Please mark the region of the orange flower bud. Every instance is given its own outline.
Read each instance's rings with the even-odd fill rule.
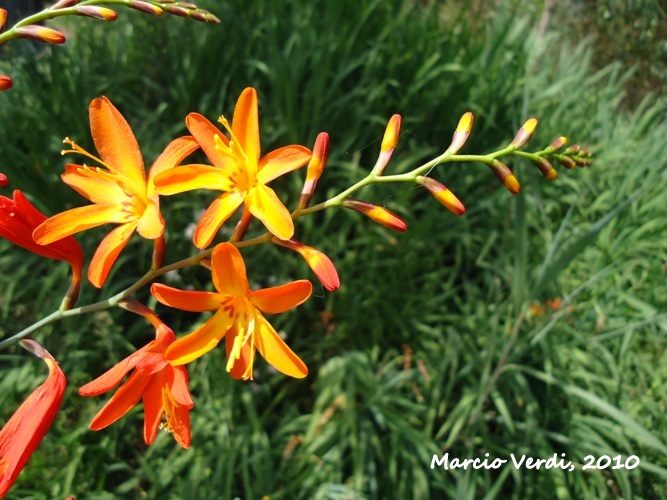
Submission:
[[[448,188],[433,178],[420,176],[416,178],[416,182],[424,187],[443,205],[450,211],[459,216],[463,215],[466,210],[465,206],[458,199]]]
[[[7,13],[6,9],[0,8],[0,32],[1,34],[6,25],[7,21]]]
[[[66,385],[66,379],[56,360],[35,340],[25,339],[20,342],[22,346],[43,360],[49,369],[49,374],[45,382],[36,389],[24,402],[7,422],[0,432],[0,497],[4,497],[11,488],[19,474],[50,428],[61,405]]]
[[[166,244],[165,240],[164,235],[162,235],[154,240],[154,246],[152,258],[152,269],[158,269],[163,266],[166,252]]]
[[[340,280],[336,269],[332,261],[325,254],[314,248],[306,245],[294,239],[286,240],[280,240],[277,238],[273,238],[272,241],[277,244],[298,252],[306,262],[316,276],[327,290],[332,292],[338,289],[340,285]]]
[[[471,112],[467,112],[462,116],[454,133],[452,142],[447,151],[452,154],[457,154],[465,144],[470,134],[474,121],[474,117]]]
[[[163,14],[163,9],[159,7],[149,3],[139,0],[129,0],[128,7],[144,12],[148,14],[159,16]]]
[[[8,90],[8,89],[12,88],[13,84],[13,83],[10,77],[5,75],[0,75],[0,91]]]
[[[328,157],[330,145],[329,136],[326,132],[322,132],[317,137],[313,149],[312,155],[307,168],[306,180],[298,204],[298,208],[305,208],[309,205],[315,190],[318,181],[325,169]]]
[[[551,181],[555,180],[557,177],[557,172],[555,168],[551,164],[551,163],[544,158],[539,158],[538,160],[534,161],[535,165],[539,168],[541,172],[544,177]]]
[[[116,12],[110,9],[102,7],[92,6],[80,6],[75,8],[76,14],[80,16],[84,16],[106,21],[115,21],[118,16]]]
[[[561,136],[552,141],[552,142],[549,147],[553,149],[553,151],[559,151],[567,142],[567,138],[563,136]]]
[[[394,231],[402,232],[407,229],[407,225],[398,215],[383,207],[377,206],[363,201],[347,198],[342,205],[343,207],[357,211],[365,215],[374,221]]]
[[[529,120],[525,122],[513,140],[511,145],[519,149],[523,147],[531,138],[538,124],[538,120],[534,118],[530,118]]]
[[[19,38],[28,38],[45,43],[52,44],[61,44],[65,42],[66,38],[64,34],[53,29],[37,25],[28,25],[30,26],[21,27],[14,29]]]
[[[402,119],[401,115],[397,114],[394,114],[388,123],[381,146],[381,151],[377,161],[371,172],[376,175],[382,175],[386,169],[392,158],[399,139]]]
[[[495,158],[489,166],[500,181],[512,194],[516,194],[520,192],[521,187],[518,181],[511,171],[508,166],[496,159]]]
[[[0,174],[0,187],[3,187],[8,185],[9,183],[9,181],[6,175],[1,173]]]
[[[397,145],[399,139],[402,120],[402,116],[398,114],[394,114],[388,123],[383,139],[381,146],[381,151],[386,151],[390,149],[394,149]]]

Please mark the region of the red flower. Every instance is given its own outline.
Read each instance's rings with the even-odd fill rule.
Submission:
[[[46,362],[49,369],[49,375],[46,381],[32,393],[5,425],[0,432],[0,497],[4,496],[14,483],[19,474],[34,451],[38,446],[51,426],[56,414],[60,408],[66,384],[66,379],[54,358],[38,343],[32,340],[23,340],[21,344]]]
[[[0,236],[23,248],[41,256],[52,259],[66,261],[71,265],[73,274],[71,288],[67,295],[69,299],[69,306],[73,305],[77,298],[81,280],[84,257],[81,247],[77,241],[71,236],[46,245],[40,245],[35,242],[32,235],[35,228],[45,221],[47,217],[34,207],[19,190],[15,190],[12,199],[0,195]]]
[[[83,396],[95,396],[106,392],[115,387],[130,370],[135,369],[133,373],[92,420],[90,426],[91,430],[100,430],[112,424],[124,415],[143,398],[145,419],[144,432],[144,439],[147,445],[154,443],[163,415],[166,414],[166,428],[183,448],[188,448],[191,443],[191,435],[189,411],[194,405],[189,393],[187,370],[182,366],[171,366],[164,357],[164,353],[168,346],[177,339],[174,332],[154,315],[146,317],[156,326],[156,339],[118,363],[104,374],[80,388],[79,393]]]

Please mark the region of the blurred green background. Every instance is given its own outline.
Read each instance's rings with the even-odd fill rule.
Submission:
[[[394,234],[353,212],[331,210],[299,220],[295,237],[331,255],[342,278],[342,288],[330,294],[316,284],[313,298],[295,311],[269,318],[311,369],[306,380],[287,379],[259,360],[254,383],[234,382],[227,374],[221,348],[188,366],[195,405],[192,415],[193,445],[183,451],[165,431],[150,448],[143,444],[141,407],[101,433],[87,430],[88,423],[107,398],[81,399],[75,390],[151,339],[152,327],[120,309],[74,318],[44,328],[36,337],[59,359],[70,383],[61,413],[7,498],[294,498],[583,498],[667,496],[667,365],[664,361],[667,312],[667,136],[665,82],[667,39],[664,7],[654,1],[441,2],[406,0],[230,0],[201,2],[223,21],[214,26],[120,9],[118,22],[108,24],[80,18],[53,23],[69,37],[63,47],[46,47],[18,41],[1,48],[0,72],[13,76],[15,87],[0,95],[0,169],[48,215],[85,203],[58,179],[65,163],[83,160],[59,155],[66,135],[93,152],[87,109],[92,98],[106,94],[132,124],[148,164],[184,127],[184,116],[196,110],[213,120],[223,113],[230,117],[238,94],[248,85],[259,91],[263,151],[295,142],[311,147],[318,132],[328,131],[333,142],[329,163],[314,200],[320,202],[364,176],[374,163],[387,119],[395,112],[404,115],[401,139],[390,172],[406,171],[446,149],[460,115],[472,110],[477,121],[464,152],[485,153],[505,145],[528,116],[541,119],[529,149],[540,149],[561,134],[595,152],[593,168],[564,171],[549,184],[530,163],[511,162],[524,190],[513,198],[482,164],[448,164],[431,174],[452,189],[469,209],[461,219],[449,213],[424,191],[402,185],[368,188],[359,197],[398,212],[410,226],[407,233]],[[56,308],[67,286],[67,265],[39,259],[0,240],[0,335],[8,337]],[[17,348],[1,353],[0,422],[4,422],[45,376],[45,368]],[[161,202],[168,225],[168,263],[194,253],[188,231],[215,194],[208,192],[170,197]],[[244,250],[252,283],[257,287],[313,276],[303,261],[286,249],[265,245]],[[562,456],[576,464],[576,471],[515,469],[510,463],[498,470],[431,470],[432,455],[456,457]],[[132,284],[149,267],[151,246],[137,237],[123,253],[103,292],[85,286],[79,305],[102,299]],[[641,458],[636,469],[582,470],[586,455]],[[158,312],[178,333],[187,333],[207,318],[158,306]],[[205,269],[188,269],[161,282],[199,289],[210,285]],[[299,172],[273,184],[288,203],[295,203],[305,173]],[[89,255],[109,228],[102,228],[79,235]],[[543,305],[549,300],[562,299],[558,311]],[[155,306],[144,290],[136,298]]]

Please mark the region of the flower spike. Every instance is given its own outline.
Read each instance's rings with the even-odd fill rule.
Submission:
[[[49,368],[49,374],[47,380],[34,391],[19,408],[0,431],[0,497],[4,497],[12,486],[32,454],[39,445],[50,428],[61,405],[66,385],[66,379],[56,360],[37,341],[25,339],[20,342],[22,346],[43,360]]]
[[[290,249],[299,253],[322,284],[327,291],[334,292],[340,287],[340,280],[336,269],[330,258],[322,252],[312,247],[306,245],[294,239],[286,240],[280,240],[274,237],[271,242]]]
[[[364,214],[372,220],[394,231],[401,232],[407,230],[407,224],[397,215],[386,208],[374,205],[369,203],[354,199],[348,198],[343,202],[342,206],[346,208],[354,210]]]
[[[416,178],[416,183],[423,186],[425,188],[444,206],[454,214],[460,216],[464,214],[466,210],[465,206],[460,201],[448,188],[433,178],[420,176]]]

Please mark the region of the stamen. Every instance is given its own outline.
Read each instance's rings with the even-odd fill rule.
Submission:
[[[73,141],[67,137],[62,141],[73,148],[69,150],[61,150],[61,155],[72,153],[76,153],[81,154],[90,158],[98,163],[102,165],[109,170],[111,170],[108,165],[99,158],[93,155],[85,150],[79,146]]]

